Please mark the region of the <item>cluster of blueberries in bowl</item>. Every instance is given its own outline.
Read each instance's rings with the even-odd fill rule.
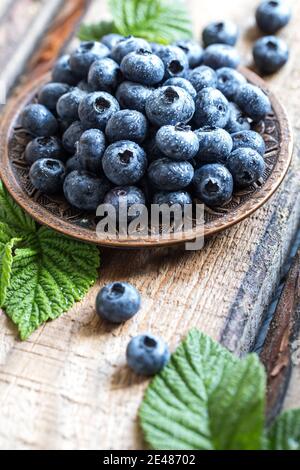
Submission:
[[[125,197],[129,208],[133,204],[191,204],[194,197],[211,207],[220,206],[229,202],[234,191],[257,182],[264,175],[265,165],[264,159],[265,145],[262,136],[252,130],[254,124],[264,119],[271,110],[269,98],[260,88],[251,84],[236,70],[240,62],[239,54],[234,47],[238,34],[237,28],[231,22],[211,23],[203,32],[204,50],[197,42],[184,40],[168,46],[151,43],[136,37],[122,37],[116,34],[105,35],[100,42],[83,42],[72,54],[62,56],[54,65],[51,82],[46,84],[39,90],[37,103],[27,105],[21,115],[21,125],[32,137],[23,155],[30,168],[30,181],[36,189],[48,195],[63,193],[68,202],[80,211],[94,212],[101,203],[111,203],[117,210]]]

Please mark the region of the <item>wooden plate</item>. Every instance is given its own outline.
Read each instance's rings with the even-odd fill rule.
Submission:
[[[0,175],[9,192],[19,205],[35,219],[39,222],[67,235],[84,241],[112,247],[127,248],[166,246],[186,241],[191,241],[204,232],[192,230],[181,233],[174,233],[168,238],[163,238],[159,235],[132,240],[123,237],[110,239],[106,234],[99,238],[96,233],[96,222],[94,217],[78,211],[70,206],[63,197],[49,197],[37,191],[32,187],[28,175],[28,168],[23,159],[23,153],[26,145],[29,140],[28,135],[18,126],[20,114],[25,105],[34,101],[39,88],[50,79],[48,73],[33,83],[28,84],[16,98],[12,99],[7,107],[2,123],[0,133],[1,140],[0,147]],[[206,209],[205,216],[204,236],[211,236],[228,228],[248,217],[266,202],[278,188],[287,172],[291,160],[292,150],[292,134],[288,118],[282,105],[267,87],[266,83],[255,74],[247,69],[243,68],[242,72],[250,82],[259,86],[269,95],[272,105],[273,113],[257,126],[256,130],[263,135],[267,148],[265,156],[266,170],[262,181],[240,192],[236,192],[228,204],[216,210]]]

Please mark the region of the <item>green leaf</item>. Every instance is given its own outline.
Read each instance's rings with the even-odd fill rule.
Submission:
[[[24,235],[24,232],[36,232],[36,223],[19,207],[9,195],[7,191],[4,187],[2,182],[0,180],[0,222],[4,223],[5,225],[9,226],[10,230],[13,230],[15,234]]]
[[[116,32],[125,36],[132,35],[138,36],[157,43],[168,44],[181,39],[192,37],[192,26],[185,7],[182,1],[174,0],[108,0],[109,5],[113,19],[112,22],[102,22],[92,25],[83,25],[78,33],[81,40],[100,40],[103,35],[113,32]]]
[[[100,23],[90,24],[82,24],[80,27],[78,35],[79,39],[83,41],[99,41],[104,35],[117,32],[117,31],[113,22],[111,21],[101,21]]]
[[[99,265],[99,252],[95,246],[81,243],[54,232],[42,226],[25,248],[16,249],[13,259],[10,284],[7,290],[5,304],[6,313],[18,327],[21,339],[26,339],[45,321],[56,318],[71,307],[75,301],[80,301],[97,278],[97,269]]]
[[[0,307],[2,307],[5,301],[6,297],[7,290],[10,284],[11,275],[13,260],[13,248],[21,239],[16,238],[12,238],[5,244],[2,250],[0,250]]]
[[[148,387],[139,413],[141,425],[146,441],[152,448],[160,450],[253,450],[262,448],[262,441],[264,422],[265,392],[265,375],[263,367],[256,355],[250,355],[241,361],[220,345],[197,330],[192,330],[173,355],[170,362]]]
[[[300,450],[300,409],[296,409],[294,410],[290,410],[283,413],[277,418],[268,433],[268,450]]]

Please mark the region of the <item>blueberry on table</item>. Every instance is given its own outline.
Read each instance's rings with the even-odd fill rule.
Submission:
[[[175,191],[183,189],[189,186],[193,178],[194,174],[194,168],[189,162],[185,161],[175,161],[167,158],[163,158],[153,161],[150,165],[148,171],[148,178],[151,184],[156,188],[160,190]]]
[[[228,67],[224,67],[216,70],[217,78],[217,83],[216,87],[222,92],[227,99],[232,100],[236,96],[237,92],[241,86],[247,83],[247,81],[243,75],[234,69]]]
[[[69,126],[63,134],[62,139],[63,146],[68,153],[73,154],[76,152],[76,144],[79,140],[85,129],[83,125],[80,121],[75,121]]]
[[[77,153],[79,160],[81,168],[85,170],[94,174],[98,175],[102,173],[102,159],[106,146],[106,141],[104,133],[98,129],[89,129],[82,134],[78,142],[77,147]]]
[[[102,161],[103,169],[106,176],[110,181],[117,185],[131,185],[139,181],[145,173],[147,168],[147,159],[146,154],[140,146],[134,142],[125,140],[111,144],[105,151]]]
[[[112,48],[110,56],[115,61],[120,64],[125,56],[130,53],[136,51],[140,49],[149,50],[147,51],[152,52],[151,45],[145,40],[141,38],[130,36],[125,37],[116,43],[116,45]]]
[[[125,79],[138,83],[149,86],[155,85],[161,82],[163,78],[165,73],[165,69],[164,65],[162,61],[157,55],[153,54],[147,50],[143,49],[138,50],[130,53],[124,57],[121,63],[120,67]]]
[[[166,86],[176,86],[182,88],[188,93],[192,96],[193,100],[194,98],[195,100],[197,93],[190,81],[182,77],[172,77],[165,81],[163,85]]]
[[[156,143],[161,152],[166,156],[174,160],[181,161],[190,160],[196,156],[198,152],[199,148],[199,142],[196,134],[192,131],[190,126],[178,124],[174,126],[169,125],[161,127],[158,131],[156,135]]]
[[[198,93],[204,88],[210,87],[215,88],[217,85],[217,76],[215,71],[210,67],[203,65],[198,67],[197,67],[189,72],[188,77],[189,81]]]
[[[161,191],[155,193],[152,200],[153,204],[159,204],[157,205],[167,204],[168,206],[179,205],[184,209],[184,206],[187,205],[192,204],[192,198],[189,192],[185,191]]]
[[[239,33],[238,28],[236,24],[230,21],[216,21],[212,22],[205,27],[202,33],[202,37],[204,46],[207,47],[213,44],[226,44],[232,46],[236,44],[238,37]]]
[[[162,46],[156,53],[160,58],[164,64],[165,70],[165,79],[176,76],[180,77],[185,75],[189,67],[189,64],[187,56],[183,50],[179,47],[170,45],[171,46]]]
[[[116,92],[116,97],[122,108],[136,110],[145,113],[145,106],[147,99],[151,96],[154,89],[140,84],[128,81],[123,81],[125,82],[121,83]]]
[[[102,43],[107,47],[110,49],[114,49],[112,48],[115,47],[120,40],[124,39],[124,36],[121,35],[116,33],[109,33],[111,34],[104,35],[101,39],[101,43]]]
[[[59,99],[57,103],[57,107],[56,108],[58,116],[63,120],[67,120],[72,121],[78,120],[78,109],[82,99],[86,96],[86,92],[83,91],[78,88],[74,88],[74,89],[63,95]]]
[[[174,125],[178,123],[188,123],[193,117],[195,109],[195,104],[192,98],[184,89],[174,86],[164,86],[153,91],[153,92],[147,100],[145,108],[146,110],[146,114],[151,123],[159,127],[166,125]]]
[[[208,87],[199,92],[196,98],[195,103],[195,108],[194,121],[198,127],[215,127],[224,128],[228,122],[229,114],[229,105],[228,101],[225,97],[219,90],[212,88]]]
[[[95,92],[85,96],[82,100],[80,104],[78,109],[79,117],[83,125],[87,129],[92,128],[96,128],[104,131],[106,125],[111,116],[115,113],[121,109],[118,102],[113,96],[106,92]]]
[[[221,206],[226,203],[231,199],[233,192],[233,177],[225,166],[217,163],[213,164],[208,164],[196,169],[193,183],[195,194],[202,202],[209,206],[214,207]]]
[[[267,36],[262,38],[261,38],[255,42],[253,50],[253,56],[255,64],[259,71],[264,74],[271,74],[276,72],[282,68],[287,62],[289,57],[289,50],[287,44],[281,39],[274,36]]]
[[[250,117],[253,121],[258,122],[266,117],[271,111],[271,104],[269,99],[262,89],[254,85],[246,84],[241,87],[238,92],[235,99],[236,103],[245,114]]]
[[[67,84],[73,86],[77,84],[81,79],[79,75],[71,69],[70,62],[70,55],[64,55],[58,59],[54,65],[52,72],[52,78],[53,82],[58,82]]]
[[[56,112],[56,106],[58,101],[60,97],[70,91],[70,86],[65,83],[58,83],[52,82],[48,83],[41,88],[38,95],[38,102],[43,105],[47,107],[51,112]]]
[[[230,135],[226,130],[219,128],[216,129],[212,128],[203,128],[195,131],[199,144],[199,149],[197,157],[197,161],[209,163],[220,162],[225,161],[227,156],[231,153],[233,145],[232,139]]]
[[[114,282],[102,288],[98,294],[96,300],[96,313],[102,318],[113,323],[121,323],[126,321],[133,317],[139,310],[141,306],[141,298],[139,293],[135,287],[128,283],[124,282]]]
[[[66,172],[64,164],[60,160],[54,159],[45,158],[37,160],[31,167],[29,174],[30,180],[33,186],[38,190],[46,194],[56,194],[60,193],[63,187]]]
[[[291,18],[291,9],[288,1],[284,0],[264,0],[258,7],[256,11],[256,21],[258,26],[264,33],[269,34],[274,34],[282,28],[288,24]]]
[[[254,150],[260,154],[260,155],[264,156],[266,148],[264,140],[262,136],[258,133],[254,131],[250,130],[245,130],[238,132],[234,133],[231,135],[233,142],[233,151],[239,148],[250,148]]]
[[[107,137],[110,142],[114,142],[122,140],[129,140],[140,144],[146,139],[148,131],[148,123],[146,117],[141,112],[134,110],[121,110],[114,114],[109,120],[106,126],[105,132]]]
[[[240,57],[238,51],[233,47],[229,45],[225,44],[212,44],[205,49],[203,55],[203,63],[208,66],[216,70],[223,67],[237,68],[240,63]]]
[[[163,340],[151,334],[145,334],[134,337],[128,344],[126,352],[127,363],[130,368],[137,374],[146,376],[150,376],[160,372],[169,361],[170,355],[168,347]]]
[[[70,63],[71,69],[75,71],[81,78],[86,78],[89,71],[90,65],[97,60],[108,56],[110,52],[110,49],[100,42],[94,41],[88,41],[86,42],[82,42],[74,52],[70,56]]]
[[[57,159],[62,161],[66,161],[66,153],[64,149],[60,140],[56,137],[38,137],[29,142],[25,150],[24,157],[27,163],[31,165],[36,161],[43,158]]]
[[[58,131],[58,123],[56,119],[52,113],[44,105],[38,104],[31,104],[26,106],[22,113],[21,118],[21,125],[28,133],[38,137],[49,137],[55,135]]]
[[[141,205],[145,206],[146,202],[144,193],[141,189],[134,186],[119,186],[111,189],[105,196],[104,203],[112,205],[116,211],[116,215],[117,221],[119,218],[119,210],[126,207],[127,211],[126,217],[128,222],[130,222],[141,214],[142,210],[138,209],[135,214],[128,214],[129,209],[134,205]],[[126,216],[122,213],[122,217]]]
[[[183,50],[183,51],[186,55],[188,59],[189,65],[190,68],[194,68],[200,65],[202,61],[203,51],[202,47],[195,41],[187,39],[188,40],[180,40],[174,44],[176,46]]]
[[[251,126],[248,118],[236,104],[230,101],[229,106],[229,117],[226,125],[225,128],[230,134],[241,131],[245,130],[249,130]]]
[[[233,177],[236,186],[242,188],[246,187],[259,180],[263,176],[265,168],[265,163],[263,157],[259,153],[254,150],[250,148],[238,148],[232,152],[227,161],[226,165]]]
[[[74,170],[66,176],[63,187],[64,194],[68,202],[73,206],[80,210],[95,213],[99,205],[103,203],[105,195],[110,190],[110,184],[105,177],[95,176],[83,170]]]
[[[119,65],[113,60],[107,57],[101,59],[94,62],[91,66],[89,70],[88,77],[88,83],[91,91],[105,91],[110,93],[114,92],[122,80],[122,74]]]

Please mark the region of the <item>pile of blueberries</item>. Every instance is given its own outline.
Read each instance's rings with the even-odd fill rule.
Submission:
[[[118,210],[121,201],[126,199],[128,207],[134,204],[191,204],[194,197],[212,208],[229,202],[234,191],[257,182],[263,176],[265,168],[264,156],[265,144],[261,136],[252,130],[253,125],[264,119],[271,110],[269,98],[261,89],[248,83],[236,69],[241,61],[235,46],[239,32],[234,24],[224,22],[209,24],[203,32],[204,50],[197,42],[186,40],[166,46],[148,42],[142,38],[112,34],[104,36],[100,42],[84,42],[70,55],[64,55],[56,62],[52,71],[52,81],[41,88],[38,95],[38,103],[28,105],[22,112],[21,125],[33,138],[26,147],[24,158],[30,166],[30,179],[34,187],[44,193],[51,195],[62,193],[70,204],[81,211],[94,212],[101,203],[110,203]],[[270,63],[270,51],[266,45],[265,60]],[[277,0],[267,2],[269,6],[282,4]],[[272,48],[272,57],[276,56],[276,48]]]

